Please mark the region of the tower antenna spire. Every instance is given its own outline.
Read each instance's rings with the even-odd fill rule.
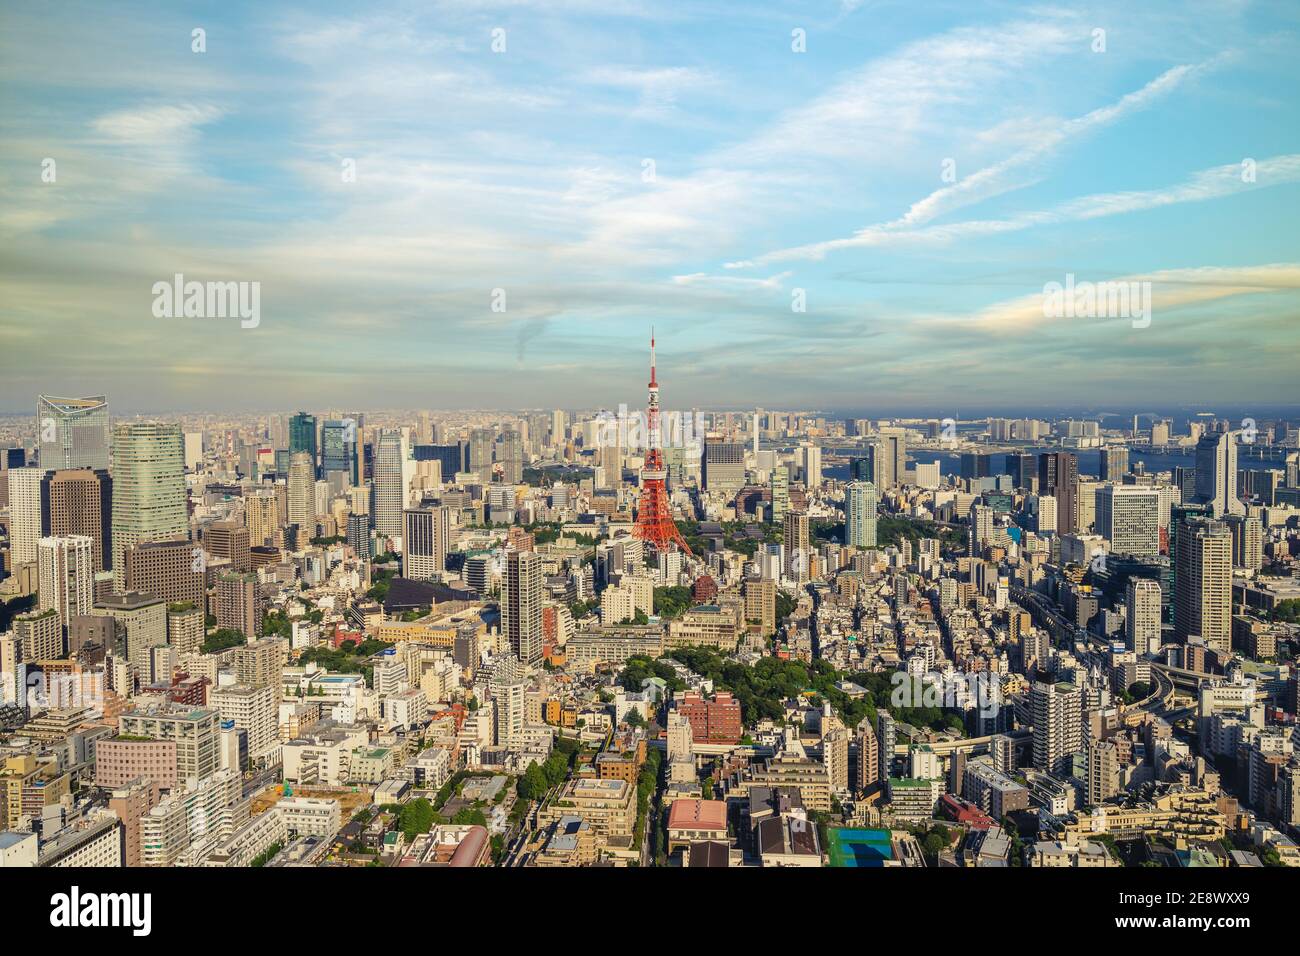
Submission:
[[[647,441],[648,447],[641,473],[641,483],[634,536],[649,543],[660,553],[674,546],[691,555],[691,550],[673,520],[666,485],[668,474],[661,445],[659,390],[656,377],[655,342],[654,329],[652,324],[650,340],[650,361],[651,373],[646,414]]]

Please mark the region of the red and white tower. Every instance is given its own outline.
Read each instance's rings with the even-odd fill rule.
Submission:
[[[650,375],[646,427],[648,448],[641,474],[641,485],[637,508],[637,518],[633,536],[651,543],[657,550],[664,551],[673,543],[688,555],[692,553],[684,538],[672,518],[666,486],[667,473],[661,448],[660,412],[655,363],[655,343],[652,331],[650,346]]]

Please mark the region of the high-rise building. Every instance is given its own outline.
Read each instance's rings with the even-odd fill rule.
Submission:
[[[1078,529],[1076,500],[1078,481],[1077,458],[1072,452],[1050,452],[1039,455],[1038,489],[1041,496],[1053,496],[1057,506],[1056,532],[1063,535],[1072,533]]]
[[[707,491],[725,494],[733,494],[741,489],[745,482],[745,447],[743,443],[709,439],[704,442],[703,452],[702,473],[704,487]]]
[[[372,557],[370,542],[370,534],[368,516],[361,514],[349,514],[347,520],[347,543],[360,558],[367,559]]]
[[[822,480],[822,451],[820,447],[809,442],[800,444],[796,450],[798,457],[801,478],[808,489],[812,490],[820,487]]]
[[[80,468],[105,469],[109,468],[109,412],[105,397],[67,398],[42,395],[38,397],[37,418],[40,468],[45,471]]]
[[[264,601],[259,589],[256,575],[230,572],[221,575],[216,582],[216,594],[215,613],[217,627],[233,629],[243,634],[247,640],[251,641],[261,636]]]
[[[790,507],[789,482],[789,471],[786,465],[778,465],[772,469],[771,477],[772,493],[772,510],[771,519],[773,523],[782,522]]]
[[[279,505],[276,492],[269,490],[244,495],[244,514],[245,524],[248,530],[250,547],[265,547],[274,544],[277,532],[281,525],[279,511]]]
[[[1125,632],[1127,649],[1141,655],[1158,653],[1161,641],[1161,585],[1155,580],[1133,576],[1128,580],[1126,588],[1126,609]]]
[[[202,548],[187,540],[141,541],[129,546],[123,554],[123,585],[126,590],[145,593],[169,603],[187,603],[202,607],[205,601],[206,585],[206,558]]]
[[[968,555],[974,557],[981,554],[985,546],[993,539],[994,529],[994,511],[992,507],[977,503],[972,503],[968,518]]]
[[[248,572],[251,568],[251,536],[248,528],[234,521],[220,521],[211,523],[204,532],[203,541],[205,550],[215,557],[227,559],[230,563],[230,569],[239,572]]]
[[[373,526],[381,536],[397,537],[402,534],[402,516],[406,501],[404,470],[406,446],[402,431],[394,429],[384,429],[379,432],[375,453],[371,511]]]
[[[960,478],[968,480],[989,477],[992,473],[992,459],[990,455],[977,452],[963,452],[960,457]]]
[[[1230,432],[1202,435],[1196,447],[1195,482],[1195,501],[1209,505],[1213,516],[1219,518],[1232,514],[1244,514],[1244,507],[1237,496],[1237,464],[1236,433]]]
[[[501,620],[502,633],[514,654],[525,663],[534,664],[541,660],[542,652],[542,557],[534,552],[507,551],[505,573],[502,581]]]
[[[906,429],[899,427],[882,427],[877,432],[878,442],[881,453],[880,460],[876,462],[876,478],[874,482],[879,489],[887,489],[903,483],[906,479],[907,444]]]
[[[287,482],[288,498],[288,517],[289,523],[297,526],[301,532],[306,532],[308,538],[314,537],[315,529],[314,472],[308,453],[304,451],[291,452],[289,473]]]
[[[499,447],[498,460],[503,464],[503,481],[508,484],[520,484],[523,480],[523,473],[525,462],[524,444],[520,432],[515,429],[507,429],[502,432]]]
[[[877,544],[877,512],[879,500],[874,483],[863,481],[854,481],[847,484],[845,501],[846,523],[846,544],[861,548],[875,548]]]
[[[477,428],[470,431],[468,450],[468,470],[477,474],[481,483],[486,484],[491,482],[493,470],[493,452],[495,441],[494,431],[490,428]]]
[[[784,524],[785,572],[788,577],[801,583],[808,581],[810,576],[811,549],[809,519],[806,512],[798,511],[791,511],[786,514]]]
[[[1109,446],[1102,450],[1099,460],[1099,476],[1103,481],[1118,482],[1129,472],[1129,449],[1125,446]]]
[[[325,421],[322,427],[322,448],[321,471],[326,474],[333,472],[343,472],[347,474],[349,483],[353,485],[360,483],[357,468],[358,463],[356,446],[357,427],[355,419],[337,419]]]
[[[298,452],[303,452],[307,453],[314,477],[315,468],[318,460],[317,429],[317,422],[316,417],[305,412],[300,412],[290,418],[289,425],[289,448],[290,456]]]
[[[1178,527],[1176,565],[1174,569],[1174,633],[1177,641],[1186,645],[1189,638],[1200,636],[1208,648],[1225,656],[1231,649],[1232,534],[1224,522],[1201,519],[1185,519]]]
[[[1036,680],[1030,690],[1030,709],[1033,728],[1032,742],[1034,767],[1040,771],[1064,778],[1070,775],[1072,758],[1083,749],[1083,694],[1081,689],[1073,683]]]
[[[1013,454],[1006,455],[1006,471],[1011,477],[1013,486],[1018,489],[1031,490],[1037,474],[1037,464],[1034,454]]]
[[[44,472],[35,466],[8,469],[10,560],[12,565],[33,564],[37,561],[37,549],[43,526],[41,499],[41,484]]]
[[[403,577],[418,580],[432,580],[437,578],[445,571],[450,534],[450,507],[442,507],[405,510],[405,524],[403,536]]]
[[[59,615],[62,624],[66,629],[72,616],[89,614],[93,603],[93,541],[87,536],[43,537],[38,544],[39,610],[54,609]]]
[[[122,557],[129,546],[142,542],[190,537],[184,466],[183,434],[178,424],[156,423],[128,423],[115,426],[113,430],[112,568],[119,588],[126,577]]]
[[[112,617],[123,627],[125,645],[125,657],[135,674],[146,681],[152,671],[152,657],[154,648],[166,646],[168,636],[166,602],[163,598],[135,591],[127,591],[106,596],[94,605],[94,614]],[[121,733],[126,734],[126,730],[120,727]]]
[[[54,606],[43,610],[39,610],[18,614],[12,621],[12,628],[18,651],[16,655],[21,663],[56,659],[62,657],[64,645],[63,634],[63,622]]]
[[[1233,566],[1258,571],[1263,563],[1263,531],[1262,520],[1257,516],[1229,515],[1226,520],[1232,534],[1232,554]]]
[[[41,495],[42,532],[48,536],[84,535],[92,539],[92,558],[96,572],[108,569],[112,559],[111,536],[112,496],[112,481],[106,469],[68,469],[43,473],[41,480]]]
[[[1111,542],[1111,553],[1141,556],[1154,556],[1160,553],[1160,495],[1154,487],[1131,485],[1105,484],[1095,490],[1095,526],[1097,533]]]

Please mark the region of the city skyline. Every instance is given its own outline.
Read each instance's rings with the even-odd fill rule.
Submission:
[[[901,5],[846,2],[676,11],[639,5],[438,4],[421,13],[398,4],[306,14],[253,5],[135,17],[87,4],[5,12],[1,38],[4,183],[0,409],[22,414],[37,394],[106,395],[121,412],[284,408],[635,407],[646,330],[655,323],[671,381],[664,405],[966,413],[979,408],[1244,409],[1292,384],[1299,261],[1293,235],[1300,177],[1297,107],[1279,92],[1295,85],[1295,16],[1278,4],[1183,8],[1093,4],[1076,11],[987,4],[903,12]],[[190,281],[260,283],[260,319],[156,317],[154,286],[180,274]],[[1043,318],[1048,285],[1150,281],[1148,318]]]

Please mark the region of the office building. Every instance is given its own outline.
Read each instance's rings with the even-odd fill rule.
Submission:
[[[288,523],[297,526],[300,532],[306,532],[309,537],[313,537],[315,529],[314,470],[308,452],[304,451],[291,452],[287,484],[288,498]],[[305,542],[300,542],[298,546],[302,547]]]
[[[1160,504],[1158,491],[1152,487],[1132,485],[1105,484],[1095,490],[1096,507],[1094,524],[1097,533],[1111,542],[1111,553],[1139,556],[1154,556],[1160,553]]]
[[[450,507],[434,507],[408,510],[404,512],[403,554],[402,561],[404,577],[419,580],[438,580],[445,570],[451,530]]]
[[[372,526],[382,537],[398,537],[403,533],[402,516],[406,501],[404,470],[406,455],[406,446],[402,431],[394,429],[382,429],[379,433],[374,459],[371,512]]]
[[[202,548],[187,540],[169,541],[143,541],[130,545],[123,554],[123,581],[125,590],[142,592],[170,603],[186,603],[204,607],[206,590],[206,559]]]
[[[743,443],[709,439],[704,442],[702,469],[703,485],[705,490],[726,495],[736,493],[745,485],[745,447]]]
[[[1184,520],[1178,527],[1177,557],[1174,572],[1174,631],[1176,641],[1185,644],[1193,637],[1203,638],[1206,647],[1224,656],[1230,652],[1231,640],[1232,535],[1226,523],[1218,520]]]
[[[1040,496],[1052,496],[1057,504],[1056,525],[1055,529],[1060,535],[1069,534],[1078,530],[1076,501],[1078,481],[1077,456],[1068,452],[1050,452],[1039,455],[1038,489]]]
[[[93,603],[93,587],[94,571],[91,539],[85,536],[43,537],[38,544],[39,610],[44,611],[53,609],[58,615],[65,629],[73,616],[89,614]]]
[[[812,556],[809,520],[806,512],[798,511],[791,511],[786,514],[784,524],[785,574],[790,578],[801,583],[810,580],[810,565]]]
[[[849,483],[846,489],[845,505],[846,521],[846,543],[851,546],[861,548],[875,548],[877,544],[877,516],[879,499],[874,484],[864,481],[854,481]]]
[[[151,541],[190,538],[184,466],[183,434],[179,425],[162,423],[131,423],[118,425],[113,428],[112,545],[112,569],[119,587],[124,586],[125,576],[124,553],[131,545]]]
[[[208,525],[203,535],[204,549],[215,558],[224,559],[229,562],[229,568],[237,572],[245,572],[250,570],[251,564],[250,548],[251,544],[251,533],[247,527],[233,521],[218,521]]]
[[[102,396],[87,398],[67,398],[42,395],[38,397],[37,412],[39,459],[40,467],[45,472],[68,469],[108,469],[110,460],[109,447],[109,412],[106,398]]]
[[[1223,518],[1230,514],[1244,514],[1244,507],[1237,496],[1237,464],[1236,433],[1230,432],[1203,435],[1196,445],[1195,484],[1195,502],[1209,505],[1210,513],[1217,518]]]
[[[1125,629],[1126,645],[1129,650],[1141,655],[1154,654],[1158,652],[1161,642],[1161,589],[1159,583],[1152,579],[1133,576],[1128,580],[1126,588],[1126,612]]]
[[[112,481],[107,470],[67,469],[42,473],[40,487],[42,534],[53,537],[86,536],[92,540],[92,559],[96,573],[107,569],[112,559],[111,534]]]
[[[502,632],[512,652],[527,665],[540,662],[542,651],[542,558],[537,553],[512,550],[507,552],[505,573],[502,580],[501,619]]]

